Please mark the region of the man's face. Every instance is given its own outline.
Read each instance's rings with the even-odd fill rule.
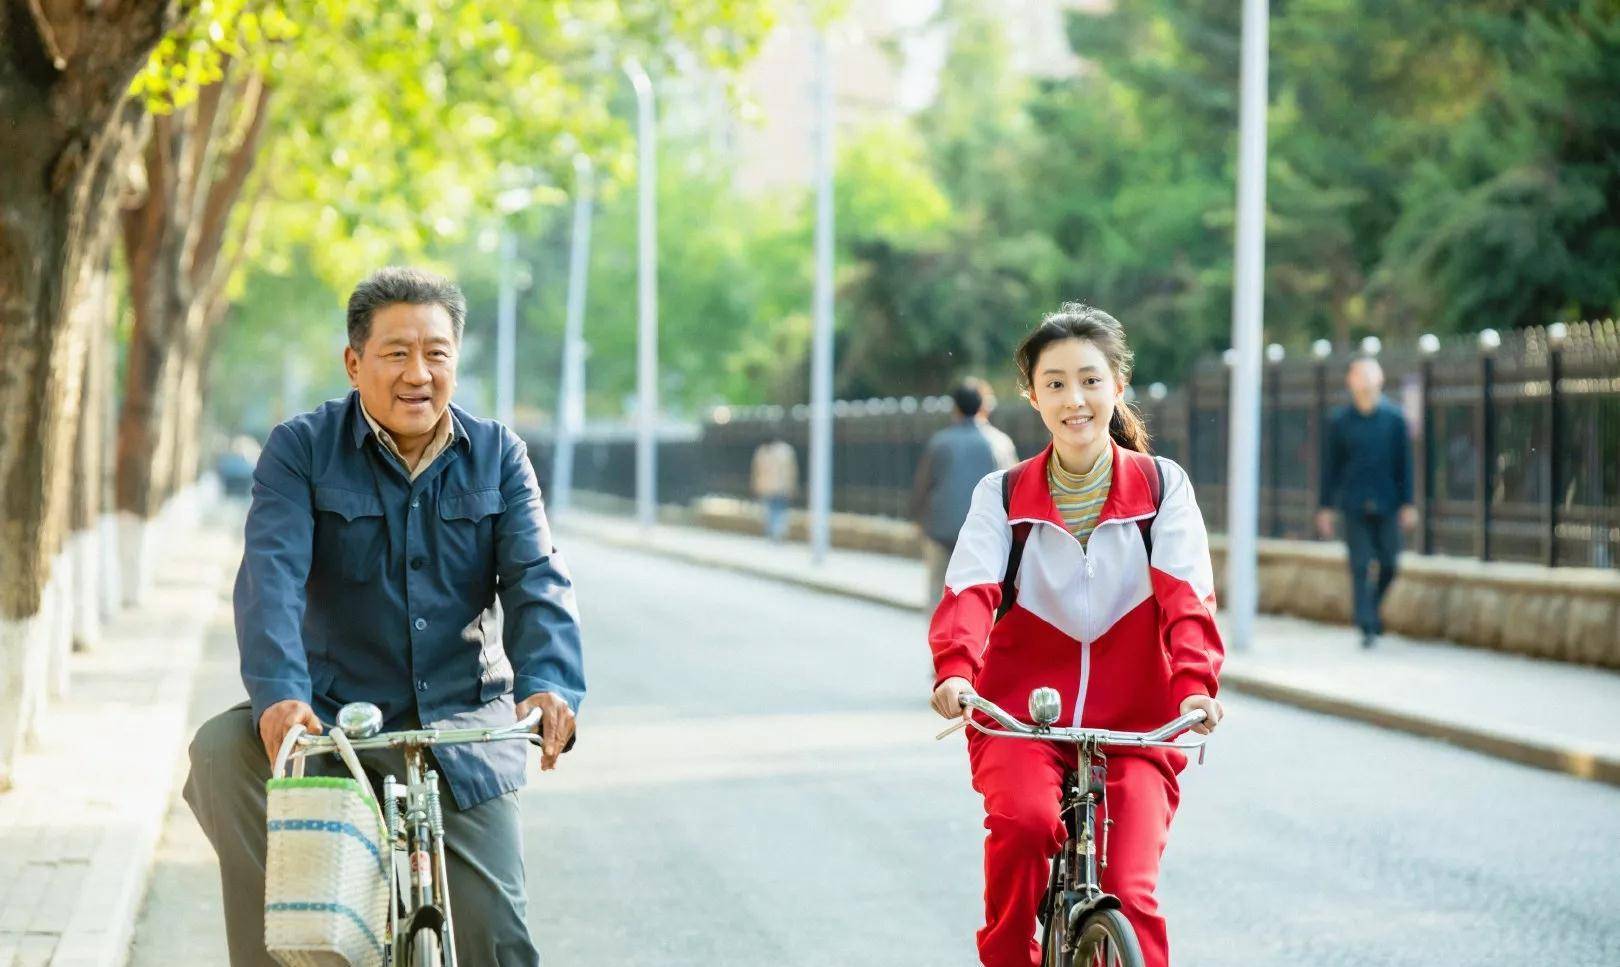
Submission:
[[[1359,360],[1348,368],[1346,379],[1347,386],[1352,395],[1359,398],[1377,395],[1382,389],[1384,381],[1382,369],[1375,360]]]
[[[368,338],[361,352],[345,346],[345,362],[352,386],[356,387],[367,412],[401,444],[431,433],[447,408],[455,389],[458,348],[450,315],[442,305],[398,303],[374,311]]]

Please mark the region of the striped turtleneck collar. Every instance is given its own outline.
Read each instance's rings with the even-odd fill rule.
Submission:
[[[1114,458],[1112,446],[1107,445],[1089,470],[1076,474],[1063,467],[1054,448],[1048,461],[1048,484],[1053,502],[1067,530],[1084,546],[1095,528],[1110,491]]]

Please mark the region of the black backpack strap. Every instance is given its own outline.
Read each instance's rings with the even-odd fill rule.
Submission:
[[[1001,585],[1001,600],[994,619],[998,622],[1010,611],[1017,597],[1016,579],[1024,549],[1031,527],[1029,521],[1011,525],[1012,538],[1004,575]],[[1026,465],[1020,463],[1011,468],[1003,475],[1001,483],[1001,499],[1004,512],[1010,517],[1010,499],[1012,490]]]
[[[1147,454],[1135,455],[1133,450],[1133,459],[1139,462],[1144,459],[1152,460],[1154,473],[1147,475],[1154,511],[1154,516],[1141,519],[1138,524],[1150,566],[1152,557],[1152,539],[1151,528],[1162,503],[1164,484],[1163,467],[1158,458]]]

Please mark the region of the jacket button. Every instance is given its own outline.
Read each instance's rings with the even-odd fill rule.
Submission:
[[[414,509],[419,506],[419,498],[414,498],[411,500],[410,507]]]
[[[424,692],[428,689],[428,683],[424,680],[418,680],[416,683],[417,690]]]
[[[413,570],[418,570],[422,568],[425,562],[425,559],[421,557],[411,559],[410,566]]]
[[[416,630],[420,631],[425,629],[427,625],[426,619],[418,618],[414,621],[414,626]]]

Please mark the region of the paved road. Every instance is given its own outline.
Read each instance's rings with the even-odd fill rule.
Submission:
[[[626,552],[578,544],[568,549],[583,593],[591,690],[579,748],[524,793],[534,928],[549,965],[970,965],[981,890],[979,806],[968,785],[962,741],[932,742],[938,720],[923,709],[928,682],[921,617]],[[1179,964],[1219,965],[1470,965],[1529,959],[1570,966],[1620,964],[1620,790],[1522,768],[1420,740],[1236,697],[1207,765],[1186,774],[1182,810],[1165,860],[1161,894]],[[133,966],[224,963],[216,884],[207,846],[182,806],[171,820],[133,954]],[[197,714],[225,705],[237,689],[229,628],[220,627],[199,685]]]

